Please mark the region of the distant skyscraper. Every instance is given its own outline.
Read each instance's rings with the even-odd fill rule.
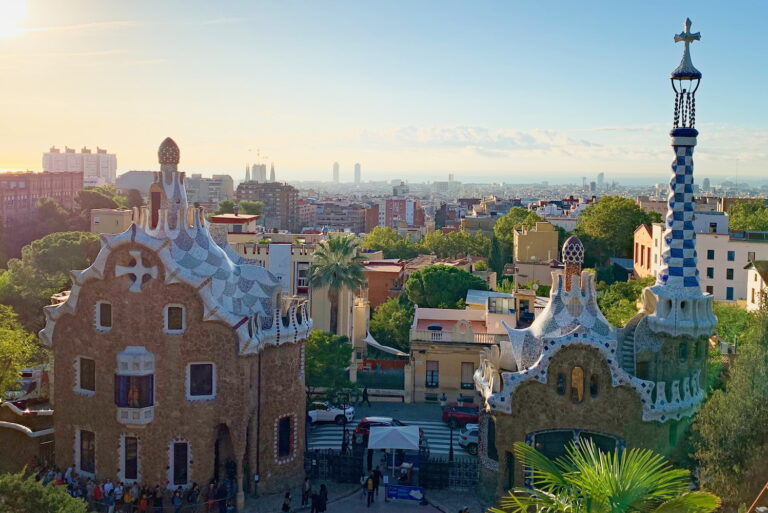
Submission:
[[[266,183],[266,164],[253,164],[251,171],[251,180],[256,181],[260,183]]]
[[[598,190],[603,190],[604,186],[605,175],[602,172],[597,175],[597,184]]]
[[[354,183],[358,185],[361,181],[361,165],[357,162],[354,166]]]
[[[248,182],[251,180],[250,171],[250,166],[246,164],[245,173],[245,181]]]
[[[596,192],[596,182],[592,181],[589,185],[589,191],[593,193]]]
[[[339,164],[338,162],[334,162],[333,167],[333,182],[335,183],[339,183]]]
[[[451,182],[455,181],[454,180],[454,175],[453,173],[449,173],[448,177],[448,181]]]
[[[274,163],[271,164],[270,177],[270,183],[274,183],[276,181],[275,178],[275,172]]]
[[[98,186],[115,183],[116,175],[116,155],[107,153],[106,149],[97,148],[95,153],[84,147],[79,154],[73,149],[66,147],[64,152],[53,146],[48,152],[43,154],[43,172],[76,172],[83,173],[83,183],[87,186]]]
[[[708,178],[704,178],[703,181],[702,185],[702,189],[705,191],[709,191],[710,189],[710,179]]]

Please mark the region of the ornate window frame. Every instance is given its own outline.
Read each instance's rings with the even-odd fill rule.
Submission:
[[[74,371],[75,381],[73,389],[78,394],[93,398],[96,392],[95,388],[96,374],[96,362],[95,358],[79,355],[75,357],[74,366]],[[94,362],[94,390],[85,389],[81,387],[81,359],[90,360]]]
[[[277,464],[285,464],[293,461],[296,457],[298,450],[298,430],[297,417],[295,413],[286,413],[275,418],[274,427],[274,438],[273,442],[274,448],[274,459]],[[279,429],[280,421],[285,418],[291,418],[291,426],[290,435],[292,440],[290,444],[291,448],[290,454],[282,458],[279,454]]]
[[[100,333],[106,333],[111,331],[114,324],[114,313],[112,307],[113,306],[111,302],[104,300],[99,300],[95,303],[94,318],[94,326],[96,331]],[[109,305],[110,309],[110,326],[105,326],[101,324],[101,311],[102,305],[106,305],[104,304]]]
[[[174,303],[169,303],[164,306],[163,314],[164,330],[166,334],[171,335],[180,335],[185,333],[187,325],[187,313],[185,305]],[[170,329],[169,326],[168,319],[169,309],[173,307],[181,308],[182,314],[182,329]]]
[[[217,385],[218,378],[217,373],[217,367],[215,363],[211,361],[201,361],[199,362],[190,362],[186,364],[185,381],[185,397],[187,401],[208,401],[215,400],[218,392]],[[191,365],[212,365],[212,394],[208,395],[192,395],[191,390]]]

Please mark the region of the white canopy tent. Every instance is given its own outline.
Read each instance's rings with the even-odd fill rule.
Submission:
[[[368,332],[366,337],[363,341],[369,345],[384,352],[398,356],[404,357],[408,357],[410,355],[392,347],[382,345],[372,337],[372,335]]]
[[[368,449],[411,450],[418,451],[420,438],[418,426],[371,426],[369,433]],[[392,473],[394,476],[394,452],[391,452],[392,456]]]

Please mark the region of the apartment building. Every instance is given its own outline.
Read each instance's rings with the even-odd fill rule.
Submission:
[[[287,184],[274,182],[274,183],[243,182],[238,185],[236,193],[237,201],[245,200],[260,201],[264,203],[263,217],[265,228],[269,230],[275,229],[293,231],[298,231],[299,223],[297,203],[298,203],[298,191],[292,186]]]
[[[40,173],[26,172],[10,172],[8,173],[0,173],[0,221],[6,228],[13,227],[17,222],[27,219],[35,211],[37,200],[44,198],[49,198],[53,199],[66,209],[72,209],[76,206],[75,199],[79,191],[83,189],[83,172],[44,172]]]

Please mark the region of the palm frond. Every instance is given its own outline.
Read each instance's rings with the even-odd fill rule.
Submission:
[[[682,512],[689,513],[709,513],[719,508],[721,503],[720,498],[711,493],[699,491],[685,493],[677,497],[669,499],[653,510],[653,513],[678,513]]]

